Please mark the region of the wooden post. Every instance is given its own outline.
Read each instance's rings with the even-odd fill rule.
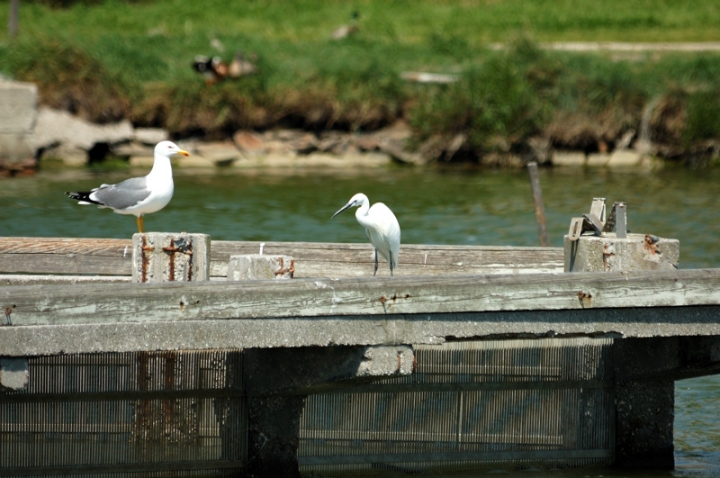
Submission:
[[[17,36],[19,28],[19,0],[11,0],[9,7],[10,9],[8,19],[8,38],[12,39]]]
[[[210,236],[203,234],[175,233],[135,233],[133,237],[133,263],[132,272],[133,282],[150,283],[182,281],[207,281],[210,277]]]
[[[536,218],[538,225],[538,233],[541,247],[549,247],[549,241],[546,227],[546,223],[542,193],[538,172],[538,167],[536,162],[532,161],[527,165],[530,177],[535,209]]]

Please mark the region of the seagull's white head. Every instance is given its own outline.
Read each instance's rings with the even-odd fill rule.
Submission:
[[[181,149],[174,143],[170,141],[162,141],[156,145],[154,152],[155,155],[164,156],[170,158],[175,155],[189,156],[190,154],[186,151]]]

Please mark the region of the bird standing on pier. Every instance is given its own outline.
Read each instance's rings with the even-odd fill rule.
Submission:
[[[173,195],[174,187],[170,158],[176,155],[189,156],[188,152],[181,149],[175,144],[169,141],[162,141],[155,146],[153,168],[147,176],[131,178],[116,184],[104,184],[88,192],[65,192],[69,197],[76,200],[82,205],[95,204],[102,208],[111,208],[115,212],[121,214],[136,215],[139,233],[145,232],[143,215],[156,212],[167,206]]]
[[[375,250],[375,266],[373,276],[377,274],[378,264],[378,253],[386,260],[389,266],[391,275],[398,264],[398,258],[401,234],[400,226],[393,212],[384,204],[380,202],[370,205],[368,197],[362,193],[358,193],[351,198],[349,202],[334,214],[332,218],[350,207],[359,207],[355,214],[357,220],[365,229],[367,235]]]

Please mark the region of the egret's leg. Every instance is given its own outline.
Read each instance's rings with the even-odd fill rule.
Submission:
[[[145,232],[144,225],[144,221],[143,216],[138,216],[136,221],[137,223],[139,233],[143,233]]]
[[[393,276],[393,263],[394,265],[392,253],[390,250],[388,253],[388,262],[390,270],[391,276]]]
[[[373,276],[377,276],[376,275],[378,268],[378,252],[376,247],[375,249],[375,263]]]

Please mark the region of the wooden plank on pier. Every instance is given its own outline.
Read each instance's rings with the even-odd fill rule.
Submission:
[[[395,273],[400,276],[451,274],[455,275],[476,274],[497,274],[562,272],[564,266],[562,249],[537,247],[418,245],[401,245],[399,266]],[[263,253],[276,255],[283,254],[291,256],[296,260],[295,278],[312,277],[367,277],[372,275],[374,260],[373,250],[371,244],[267,242],[262,248]],[[237,254],[257,254],[260,250],[260,242],[214,241],[212,245],[211,275],[225,276],[229,256]],[[378,270],[378,275],[388,275],[386,264],[382,262]]]
[[[48,274],[131,275],[132,240],[116,239],[87,239],[0,237],[0,274]],[[400,256],[400,265],[395,274],[403,276],[446,274],[460,275],[471,274],[504,274],[558,272],[563,271],[563,253],[561,248],[422,245],[402,245]],[[269,242],[213,241],[211,247],[211,277],[226,277],[230,255],[251,254],[264,253],[276,255],[282,254],[292,256],[296,262],[295,277],[366,277],[372,275],[374,257],[372,247],[368,244]],[[383,263],[378,271],[378,275],[388,275]]]
[[[86,284],[81,289],[73,285],[12,286],[0,288],[0,307],[12,307],[12,321],[15,326],[119,323],[221,319],[239,319],[358,316],[374,316],[379,319],[388,314],[436,314],[508,311],[572,310],[597,308],[662,307],[704,305],[720,305],[720,269],[621,273],[575,273],[492,276],[452,276],[345,279],[303,279],[288,281],[264,281],[143,284]]]
[[[110,239],[35,238],[20,237],[0,237],[0,273],[61,274],[124,275],[131,275],[132,244],[130,240]]]

